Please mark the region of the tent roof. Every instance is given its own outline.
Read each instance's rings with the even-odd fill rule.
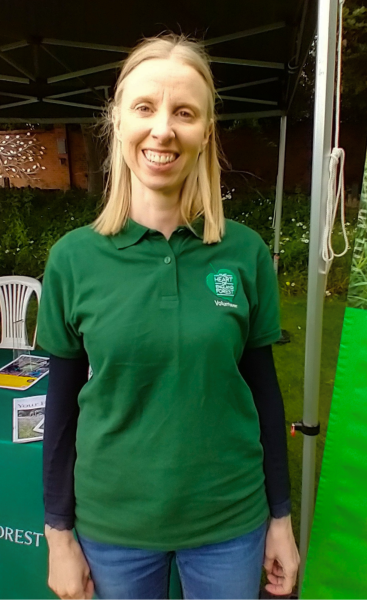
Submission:
[[[121,62],[126,56],[128,50],[143,36],[155,35],[165,30],[194,35],[204,40],[212,61],[212,69],[221,99],[218,103],[219,119],[227,119],[280,115],[288,110],[302,66],[313,38],[316,24],[317,0],[259,0],[253,3],[234,0],[187,0],[181,5],[167,1],[126,3],[119,0],[104,0],[101,4],[85,0],[2,0],[0,42],[0,122],[92,122],[98,114],[106,98],[112,94]]]

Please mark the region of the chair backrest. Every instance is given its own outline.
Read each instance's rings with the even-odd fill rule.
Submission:
[[[1,335],[0,348],[29,350],[33,350],[35,346],[36,336],[35,330],[32,344],[28,344],[26,324],[26,317],[29,300],[34,291],[39,305],[42,287],[40,282],[36,279],[24,276],[5,276],[0,278],[0,301],[1,323]]]

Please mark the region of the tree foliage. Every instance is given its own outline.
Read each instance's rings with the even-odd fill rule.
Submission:
[[[342,65],[342,94],[341,98],[342,116],[343,121],[350,121],[367,122],[367,5],[367,0],[346,0],[343,9],[343,42]],[[306,119],[312,115],[313,108],[315,81],[315,67],[317,44],[317,37],[312,45],[301,75],[298,88],[290,114],[297,120]]]
[[[344,6],[343,15],[344,22],[343,35],[343,64],[342,95],[343,117],[349,120],[361,120],[366,121],[367,117],[366,113],[367,109],[367,7],[355,0],[348,0]]]

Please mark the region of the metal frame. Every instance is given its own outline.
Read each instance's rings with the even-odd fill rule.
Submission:
[[[219,88],[217,90],[218,93],[225,91],[229,91],[231,90],[250,87],[264,84],[272,82],[279,81],[279,77],[273,77],[264,79],[261,80],[257,80],[250,82]]]
[[[29,41],[28,43],[27,40],[20,40],[20,41],[0,46],[0,52],[5,52],[7,51],[25,47],[29,45]]]
[[[256,111],[236,113],[221,114],[217,117],[219,121],[232,120],[242,120],[251,118],[256,119],[256,118],[273,117],[279,117],[283,115],[283,111],[279,110],[260,111]]]
[[[28,99],[26,100],[0,105],[0,109],[12,108],[13,107],[25,105],[30,104],[38,103],[38,99]],[[0,120],[0,122],[9,122],[9,118],[6,119]],[[26,118],[21,122],[29,122]]]
[[[11,57],[6,55],[9,51],[31,46],[36,50],[35,71],[37,71],[37,60],[38,52],[44,51],[63,67],[66,72],[47,78],[47,84],[53,84],[74,79],[79,79],[84,89],[71,91],[60,94],[50,95],[45,98],[35,98],[25,95],[17,96],[25,103],[36,102],[55,103],[91,110],[102,110],[104,100],[109,98],[105,86],[87,87],[88,83],[82,80],[84,76],[120,68],[121,60],[76,71],[70,68],[55,54],[51,50],[48,46],[76,48],[125,54],[130,51],[129,47],[58,39],[52,38],[40,38],[36,40],[20,40],[0,47],[0,58],[26,77],[17,77],[0,74],[0,81],[7,81],[21,83],[26,85],[37,80],[36,74],[31,73]],[[203,42],[204,46],[209,47],[214,45],[241,39],[283,29],[287,26],[283,20],[262,26],[210,39]],[[210,62],[250,67],[259,67],[285,71],[285,65],[281,63],[219,56],[220,57],[210,57]],[[100,107],[83,103],[61,102],[60,98],[83,93],[91,91],[102,103]],[[218,92],[226,91],[260,85],[276,81],[279,77],[269,77],[264,79],[221,88]],[[274,106],[278,105],[276,101],[230,96],[222,96],[223,100]],[[229,115],[221,115],[220,120],[225,120],[233,118],[256,118],[260,116],[276,116],[281,113],[268,111],[261,115],[257,112]],[[0,110],[20,106],[20,101],[0,106]],[[52,122],[47,119],[38,119],[34,122]],[[94,122],[94,116],[88,116],[87,121]],[[97,91],[104,88],[103,98]],[[32,122],[25,118],[22,122]],[[70,122],[67,116],[64,122]]]
[[[218,57],[210,56],[209,59],[211,63],[218,63],[235,65],[244,66],[267,68],[281,70],[285,70],[285,66],[284,63],[272,62],[263,61],[247,59],[243,59],[224,57]]]
[[[99,86],[95,86],[93,89],[90,87],[83,89],[65,92],[57,94],[53,94],[46,97],[49,99],[56,99],[71,96],[77,95],[90,92],[96,90],[104,90],[110,86],[100,85]],[[1,91],[0,94],[1,96]]]
[[[286,27],[286,23],[282,21],[271,24],[239,32],[231,34],[214,38],[204,41],[203,45],[206,47],[225,42],[240,39],[247,37],[264,33],[284,28]]]
[[[237,101],[240,102],[251,103],[264,105],[268,105],[277,106],[278,102],[277,101],[273,101],[258,99],[253,98],[241,97],[223,95],[219,95],[219,98],[223,100]]]
[[[30,80],[32,81],[36,81],[36,77],[21,65],[19,65],[17,61],[9,57],[3,52],[0,51],[0,59],[1,59],[5,62],[24,75]]]
[[[325,227],[326,215],[326,205],[329,165],[331,150],[336,44],[337,18],[338,0],[319,0],[317,45],[315,102],[311,199],[311,213],[307,308],[305,367],[304,376],[304,405],[303,420],[306,425],[313,426],[318,425],[319,415],[319,398],[323,308],[326,282],[325,267],[321,254],[323,232]],[[315,503],[315,479],[316,445],[317,438],[305,435],[303,447],[301,522],[300,552],[301,556],[300,581],[302,583]]]
[[[73,41],[61,40],[50,38],[42,38],[42,44],[66,47],[80,48],[84,49],[93,50],[100,50],[119,53],[124,53],[126,54],[130,52],[130,48],[122,46],[113,46],[101,44],[89,43]]]
[[[111,63],[110,63],[76,71],[62,74],[57,76],[51,77],[47,79],[47,83],[51,84],[87,75],[119,68],[121,67],[121,61],[116,61]]]
[[[286,141],[287,119],[287,115],[282,115],[280,122],[280,135],[279,144],[278,165],[278,169],[276,187],[276,193],[274,213],[274,227],[275,231],[274,240],[274,269],[276,273],[278,273],[278,269],[280,246],[280,237],[282,213],[282,205],[284,181],[285,157]]]
[[[13,76],[8,75],[0,74],[0,81],[6,81],[10,82],[17,83],[29,84],[29,79],[21,77]]]
[[[85,108],[87,109],[100,111],[101,107],[96,105],[92,105],[83,103],[71,102],[61,100],[53,99],[49,97],[48,98],[44,98],[43,101],[45,103],[76,107],[81,108]]]

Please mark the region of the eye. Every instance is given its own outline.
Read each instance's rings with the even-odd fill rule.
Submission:
[[[177,114],[182,118],[186,120],[188,119],[192,119],[193,118],[193,114],[190,112],[184,109],[180,109]]]
[[[149,106],[147,105],[139,105],[135,107],[135,110],[142,113],[147,113],[151,110]]]

